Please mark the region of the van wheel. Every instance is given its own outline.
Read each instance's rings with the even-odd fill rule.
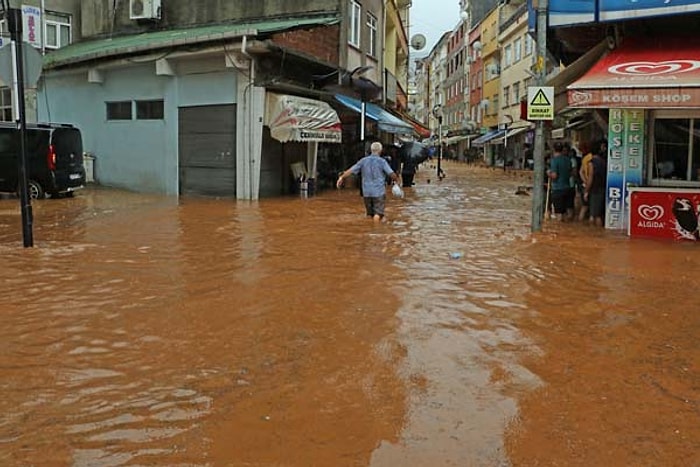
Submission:
[[[33,180],[28,180],[28,188],[29,198],[34,200],[35,199],[42,199],[45,197],[45,193],[41,185],[37,182]]]

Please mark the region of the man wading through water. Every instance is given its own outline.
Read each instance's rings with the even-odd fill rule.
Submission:
[[[385,189],[386,185],[386,177],[389,176],[394,184],[399,180],[397,175],[391,168],[385,159],[380,156],[382,149],[382,144],[378,142],[373,142],[370,147],[371,151],[369,155],[364,157],[340,175],[336,184],[339,189],[343,184],[344,179],[353,174],[361,174],[362,193],[366,210],[367,216],[373,218],[374,222],[379,222],[384,216],[386,197]]]

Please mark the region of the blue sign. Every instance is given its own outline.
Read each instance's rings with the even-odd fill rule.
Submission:
[[[591,23],[596,21],[596,14],[597,0],[550,0],[549,5],[549,27],[578,24]]]
[[[612,21],[655,16],[661,16],[700,11],[700,0],[598,0],[599,6],[599,17],[600,21]]]
[[[688,13],[700,12],[700,0],[550,0],[548,13],[549,21],[549,27],[555,27],[600,22],[613,21]],[[532,7],[532,0],[528,1],[529,9],[529,28],[533,29],[536,16],[536,12]]]

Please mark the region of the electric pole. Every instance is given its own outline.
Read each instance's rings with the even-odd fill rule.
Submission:
[[[531,228],[532,232],[536,232],[541,231],[545,200],[545,139],[544,128],[545,124],[544,120],[537,120],[535,132],[534,151],[533,198]],[[536,81],[537,86],[544,86],[546,81],[547,30],[548,0],[539,0],[537,3],[537,28],[536,33],[537,39],[536,48],[537,46]]]
[[[33,219],[31,200],[28,193],[26,153],[27,142],[26,135],[26,118],[24,78],[23,45],[23,33],[22,10],[15,8],[7,8],[6,15],[11,41],[10,45],[13,52],[13,70],[15,102],[17,106],[17,128],[19,132],[19,138],[18,189],[20,201],[23,237],[24,248],[33,247],[33,233],[32,229]]]

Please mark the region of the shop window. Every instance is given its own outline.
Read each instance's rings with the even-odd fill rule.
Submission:
[[[351,45],[360,49],[361,14],[361,4],[355,0],[352,0],[349,5],[350,10],[349,13],[349,31],[348,40]]]
[[[106,105],[107,120],[132,120],[132,101],[120,101],[118,102],[107,102]]]
[[[162,120],[164,117],[164,100],[146,100],[144,101],[136,101],[136,118],[140,120]]]
[[[9,87],[0,88],[0,121],[6,121],[8,122],[13,120],[12,103],[12,99],[11,92]]]
[[[696,182],[700,181],[700,119],[690,118],[656,118],[654,122],[653,141],[653,162],[650,168],[652,172],[652,178],[656,180],[665,180],[685,182],[692,181]]]

